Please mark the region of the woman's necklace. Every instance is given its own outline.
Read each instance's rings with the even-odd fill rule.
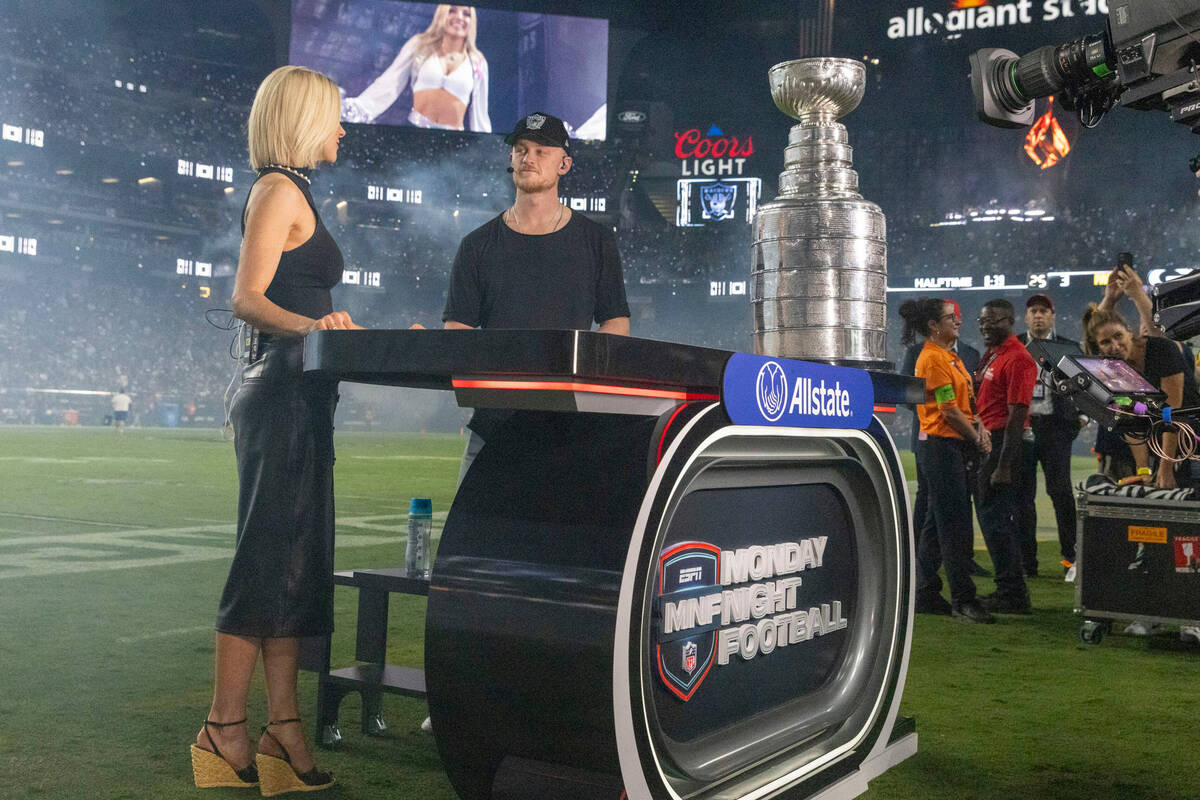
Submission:
[[[311,185],[311,179],[297,169],[283,165],[271,163],[265,165],[259,169],[260,172],[267,169],[278,169],[287,172],[304,180],[307,185]]]
[[[516,214],[515,205],[508,210],[509,220],[509,227],[520,233],[524,233],[524,231],[519,231],[520,223]],[[565,206],[559,203],[559,211],[554,223],[549,231],[546,232],[547,234],[555,232],[557,230],[562,217]]]

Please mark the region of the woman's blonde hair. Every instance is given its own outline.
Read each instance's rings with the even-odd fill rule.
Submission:
[[[1082,325],[1084,333],[1084,351],[1092,356],[1098,354],[1097,335],[1101,327],[1110,324],[1117,324],[1123,327],[1132,334],[1132,330],[1122,316],[1114,310],[1103,310],[1095,303],[1090,303],[1082,317]]]
[[[424,57],[437,52],[443,35],[443,30],[451,8],[451,4],[439,4],[436,8],[431,22],[427,29],[414,37],[417,41],[416,55]],[[477,12],[474,6],[466,6],[471,12],[464,46],[467,54],[473,65],[477,65],[480,60],[484,60],[482,53],[476,48],[477,22]]]
[[[302,66],[285,66],[272,71],[263,81],[256,93],[248,120],[248,142],[251,167],[257,170],[268,164],[311,168],[319,160],[323,146],[340,124],[340,99],[336,84],[327,76]]]

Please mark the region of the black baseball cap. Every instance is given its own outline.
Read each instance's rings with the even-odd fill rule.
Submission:
[[[520,139],[528,139],[546,145],[560,147],[569,152],[570,146],[570,139],[565,124],[561,119],[542,112],[535,112],[519,120],[513,131],[503,139],[506,144],[512,146]]]
[[[1027,300],[1026,305],[1027,309],[1033,306],[1037,305],[1045,307],[1052,312],[1054,311],[1054,305],[1050,297],[1045,294],[1034,294]]]

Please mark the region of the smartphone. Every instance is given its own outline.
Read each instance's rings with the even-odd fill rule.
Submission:
[[[1132,268],[1134,265],[1134,261],[1133,254],[1129,252],[1123,251],[1118,253],[1116,263],[1118,268],[1123,267],[1128,267]]]

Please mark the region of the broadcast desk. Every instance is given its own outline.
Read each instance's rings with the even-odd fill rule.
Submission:
[[[480,450],[449,511],[428,588],[424,682],[436,743],[452,784],[462,798],[851,798],[865,791],[869,780],[917,750],[913,724],[898,717],[911,637],[913,559],[905,483],[895,448],[873,409],[924,399],[921,383],[899,376],[587,332],[585,331],[335,331],[310,334],[305,344],[305,371],[341,380],[453,390],[461,406],[515,409]],[[342,577],[343,581],[375,580],[388,589],[377,569]]]

